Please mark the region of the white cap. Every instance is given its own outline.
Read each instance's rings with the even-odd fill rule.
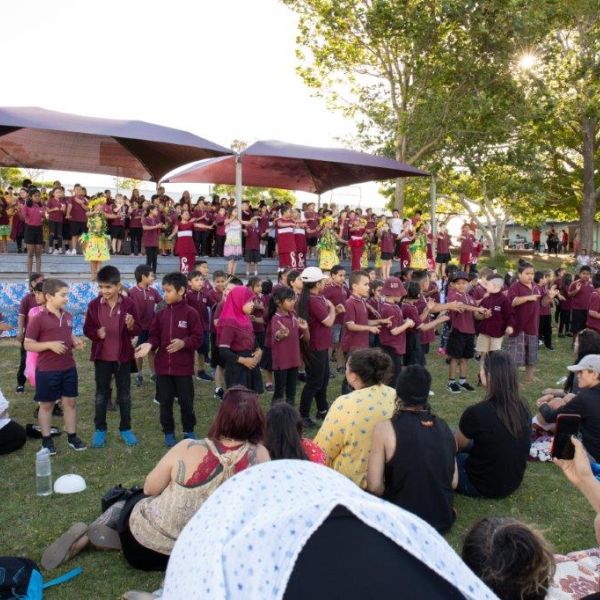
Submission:
[[[86,490],[86,485],[85,480],[80,475],[74,474],[69,474],[59,477],[54,484],[54,493],[67,494],[77,493]]]
[[[578,364],[570,366],[567,366],[567,369],[572,372],[576,372],[585,370],[589,370],[600,374],[600,355],[596,354],[589,354],[582,358]]]
[[[317,267],[312,267],[312,266],[304,269],[301,274],[300,277],[303,282],[309,283],[313,283],[318,282],[326,278],[321,269]]]

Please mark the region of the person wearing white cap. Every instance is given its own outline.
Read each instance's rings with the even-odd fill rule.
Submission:
[[[576,414],[581,416],[580,432],[582,437],[582,441],[586,449],[596,462],[600,462],[600,354],[589,354],[581,359],[578,364],[566,367],[568,370],[575,373],[580,392],[570,400],[563,398],[556,398],[541,405],[537,417],[541,424],[555,423],[558,416],[564,414]]]
[[[332,329],[336,316],[334,304],[322,295],[325,279],[322,270],[316,267],[309,267],[304,269],[300,277],[304,284],[303,289],[298,305],[298,315],[307,321],[309,330],[309,341],[310,359],[306,361],[306,383],[301,395],[300,406],[300,413],[305,427],[310,427],[315,425],[310,416],[310,408],[314,398],[317,405],[316,419],[323,419],[328,410],[327,395],[327,387],[329,380],[329,352],[333,345]]]

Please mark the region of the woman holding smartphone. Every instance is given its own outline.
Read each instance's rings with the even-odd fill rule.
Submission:
[[[484,400],[466,409],[461,417],[456,437],[458,450],[457,461],[459,476],[457,492],[474,497],[504,498],[519,488],[524,475],[530,450],[530,430],[531,416],[527,403],[520,395],[516,366],[509,354],[503,351],[486,354],[480,374],[482,384],[487,388]]]

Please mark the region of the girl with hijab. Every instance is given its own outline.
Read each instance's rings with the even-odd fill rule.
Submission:
[[[227,388],[236,385],[242,385],[259,393],[263,393],[263,386],[259,367],[263,350],[257,347],[252,323],[249,316],[253,311],[255,295],[247,286],[235,286],[228,294],[217,323],[217,336],[219,340],[219,355],[225,363],[225,383]]]
[[[411,513],[362,491],[347,478],[334,471],[305,460],[276,460],[261,464],[238,474],[217,489],[188,523],[180,535],[171,554],[162,599],[261,600],[292,600],[301,599],[324,600],[332,598],[394,600],[425,598],[432,600],[491,600],[497,597],[469,569],[443,538],[431,527]]]

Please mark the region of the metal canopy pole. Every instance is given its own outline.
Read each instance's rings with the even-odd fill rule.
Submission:
[[[241,215],[242,207],[241,209],[242,199],[242,157],[240,153],[236,153],[235,163],[236,171],[235,169],[236,187],[236,203],[238,214],[238,218],[241,219]]]

